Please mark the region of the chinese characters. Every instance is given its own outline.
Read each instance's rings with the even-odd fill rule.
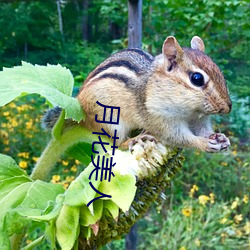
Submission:
[[[109,158],[104,155],[103,155],[101,159],[99,154],[96,158],[96,162],[95,163],[93,155],[91,155],[91,160],[94,167],[93,171],[90,174],[89,178],[90,182],[89,183],[91,187],[94,191],[100,195],[100,196],[97,197],[91,200],[87,205],[88,206],[94,201],[101,198],[108,197],[106,198],[111,198],[111,196],[103,193],[97,190],[93,185],[91,181],[92,175],[94,175],[96,182],[99,178],[100,181],[106,180],[110,183],[111,177],[115,177],[114,173],[112,172],[112,168],[117,164],[113,162],[113,156],[115,153],[115,149],[119,147],[117,146],[116,145],[116,140],[120,138],[117,136],[117,132],[116,128],[112,137],[102,128],[102,132],[92,132],[92,134],[94,134],[98,135],[98,141],[93,142],[92,145],[92,152],[97,154],[101,153],[99,151],[95,150],[95,144],[99,144],[102,148],[105,153],[107,153],[105,146],[110,145],[110,143],[106,142],[103,141],[101,136],[107,136],[108,138],[112,138],[113,142],[111,147],[112,149],[112,156]],[[103,118],[103,120],[98,120],[97,114],[95,117],[95,121],[99,123],[105,123],[119,125],[120,107],[108,106],[102,104],[97,101],[97,104],[102,107],[104,107]],[[108,122],[106,118],[107,113],[107,109],[110,109],[110,114]],[[114,111],[116,111],[116,113],[117,117],[114,117]]]

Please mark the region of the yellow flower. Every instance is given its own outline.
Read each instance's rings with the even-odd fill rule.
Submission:
[[[9,139],[8,138],[4,138],[3,141],[3,142],[5,145],[9,145]]]
[[[221,232],[221,237],[224,238],[228,237],[227,236],[227,234],[223,232],[222,234]]]
[[[52,178],[51,182],[54,183],[58,183],[59,182],[61,178],[60,175],[53,175]]]
[[[25,135],[29,138],[33,138],[33,135],[31,134],[27,134]]]
[[[73,176],[67,176],[66,179],[67,182],[71,182],[76,178]]]
[[[9,136],[7,132],[3,130],[0,130],[0,133],[1,137],[8,138],[8,136]]]
[[[189,196],[192,198],[195,192],[199,190],[199,187],[197,185],[193,185],[189,193]]]
[[[216,201],[213,200],[215,200],[215,196],[214,193],[210,193],[209,195],[210,199],[210,203],[212,204]]]
[[[10,147],[5,147],[4,150],[4,152],[9,152],[10,151]]]
[[[228,220],[228,219],[224,217],[225,218],[223,218],[220,220],[220,224],[225,224]]]
[[[62,164],[65,166],[68,166],[69,163],[66,161],[62,160]]]
[[[232,204],[231,207],[231,209],[235,209],[239,204],[239,199],[237,196],[235,200]]]
[[[244,195],[243,200],[243,201],[246,205],[249,201],[249,199],[248,195]]]
[[[196,238],[194,242],[197,247],[200,247],[201,245],[201,243],[199,239],[197,237],[197,240]]]
[[[232,151],[232,153],[234,156],[237,155],[237,150],[233,150],[235,151]]]
[[[241,230],[236,230],[236,236],[241,237],[243,233],[242,234]]]
[[[9,112],[8,111],[4,111],[6,112],[3,112],[4,117],[5,116],[9,116]]]
[[[17,154],[19,155],[17,156],[25,158],[29,158],[29,152],[21,152]]]
[[[221,165],[226,167],[227,165],[228,167],[228,163],[226,162],[221,162]]]
[[[27,122],[26,123],[26,127],[27,129],[31,129],[33,125],[33,121],[31,120]]]
[[[19,112],[24,111],[29,109],[33,109],[32,106],[25,104],[24,105],[18,106],[17,105],[17,109]]]
[[[204,195],[200,195],[198,198],[200,204],[202,204],[204,206],[210,199],[208,196]]]
[[[21,106],[17,106],[17,110],[20,112],[21,111],[23,111],[23,107]]]
[[[186,247],[182,246],[179,250],[186,250]]]
[[[28,167],[28,163],[25,161],[21,161],[20,163],[19,161],[19,165],[22,169],[26,169]]]
[[[249,221],[247,222],[246,223],[244,227],[244,230],[246,234],[250,234],[250,222]]]
[[[33,161],[36,162],[38,161],[39,157],[32,157]]]
[[[26,241],[27,245],[28,244],[32,243],[32,240],[28,239]]]
[[[76,165],[74,165],[71,167],[71,171],[76,172],[77,172],[77,168]]]
[[[182,210],[182,214],[187,217],[189,217],[192,213],[192,209],[189,207],[184,208]]]
[[[12,102],[13,103],[11,103],[8,105],[12,108],[16,108],[16,104]]]
[[[238,224],[243,220],[243,218],[242,214],[238,214],[240,215],[235,215],[234,218],[235,223]]]
[[[13,127],[17,127],[18,125],[17,121],[15,119],[11,121],[12,128]]]
[[[242,161],[239,157],[236,157],[235,160],[239,163],[243,162]]]
[[[82,163],[78,160],[75,160],[75,164],[79,165],[80,164]]]

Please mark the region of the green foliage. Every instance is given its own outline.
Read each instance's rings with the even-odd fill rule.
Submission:
[[[230,151],[223,154],[215,154],[209,155],[204,153],[196,152],[192,154],[187,153],[186,160],[183,167],[185,170],[185,175],[181,175],[175,180],[176,188],[182,183],[185,183],[182,190],[176,190],[180,196],[176,195],[176,199],[181,199],[182,194],[186,193],[187,189],[190,189],[193,184],[195,184],[200,187],[200,191],[204,193],[214,192],[219,200],[228,201],[233,199],[238,196],[241,197],[247,193],[250,186],[249,176],[250,158],[247,153],[248,147],[243,151],[238,148],[234,142],[234,138],[231,137],[232,146]]]
[[[81,143],[78,143],[69,148],[66,153],[68,155],[75,159],[76,159],[86,165],[88,165],[91,161],[91,157],[89,156],[93,155],[94,157],[94,153],[92,151],[92,145],[83,142],[79,142]]]
[[[232,145],[231,151],[219,154],[212,154],[202,153],[198,151],[184,151],[185,159],[182,172],[176,176],[172,183],[172,188],[165,191],[167,201],[154,205],[147,214],[138,224],[138,249],[144,249],[146,248],[151,250],[162,249],[194,249],[248,249],[250,229],[249,214],[250,167],[249,146],[240,147],[236,138],[231,134],[230,138]],[[119,249],[121,242],[113,242],[107,249]]]
[[[247,148],[238,146],[238,140],[232,135],[230,127],[230,124],[222,124],[219,128],[223,130],[226,128],[231,136],[232,150],[223,154],[208,154],[197,152],[187,152],[183,172],[175,179],[171,193],[167,192],[167,199],[171,203],[165,203],[161,210],[161,217],[154,210],[146,216],[146,220],[141,222],[139,232],[145,231],[146,233],[139,236],[140,242],[144,242],[144,238],[149,241],[147,247],[149,249],[157,249],[160,243],[165,244],[162,240],[158,242],[154,241],[154,234],[167,238],[168,227],[174,227],[175,220],[173,219],[177,216],[176,220],[180,219],[184,223],[180,226],[185,230],[187,221],[183,219],[182,210],[185,206],[190,205],[187,194],[195,183],[199,188],[199,195],[214,193],[218,207],[222,207],[223,203],[239,199],[244,206],[237,207],[241,209],[230,213],[231,219],[236,215],[242,214],[244,220],[247,215],[247,208],[242,201],[249,189],[249,163],[250,161]],[[25,98],[33,105],[27,104],[23,97],[16,104],[11,103],[1,109],[3,115],[0,127],[2,138],[1,142],[2,144],[1,148],[6,152],[14,154],[20,165],[26,169],[33,167],[34,163],[33,157],[38,156],[42,149],[36,146],[45,143],[44,133],[40,131],[38,118],[46,107],[39,98],[36,102],[33,96],[30,98],[26,96]],[[51,178],[53,183],[59,183],[67,187],[76,175],[76,172],[80,173],[83,167],[74,161],[68,159],[60,161]],[[230,244],[237,244],[245,239],[239,235],[241,231],[244,235],[246,227],[245,220],[238,227],[234,222],[230,224],[234,228],[227,229],[228,225],[219,223],[211,224],[209,231],[211,234],[218,229],[223,235],[218,236],[218,241],[221,240],[220,244],[224,241],[224,246],[229,243],[226,237],[232,240]],[[44,232],[44,228],[39,223],[32,226],[29,232],[28,241],[38,239]],[[193,241],[189,244],[195,244],[194,242],[198,236],[202,245],[206,246],[206,236],[198,234],[203,230],[195,230],[192,235]],[[213,214],[213,218],[217,218],[222,211],[218,208],[217,210],[204,209],[202,215],[206,216]],[[49,215],[51,220],[60,210],[60,204],[53,210],[53,202],[47,212],[51,211]],[[110,245],[110,249],[118,249],[123,244],[121,240]],[[47,229],[46,233],[48,237],[54,239],[54,231]],[[193,223],[198,222],[193,228],[198,228],[202,225],[201,219],[191,221]],[[168,211],[173,221],[167,222],[168,218],[164,211]],[[96,210],[97,220],[101,207],[97,205]],[[35,121],[31,124],[30,116],[37,117]],[[115,218],[117,214],[113,209],[109,208]],[[93,221],[86,222],[86,220],[82,219],[82,224],[93,223]],[[227,232],[232,232],[237,236],[230,236]],[[85,214],[84,208],[80,215]],[[27,162],[27,165],[22,165],[22,162]],[[18,131],[21,136],[16,136]],[[140,243],[141,248],[145,243]],[[42,246],[46,246],[43,240]],[[41,227],[40,231],[36,228]],[[17,143],[16,139],[21,142]],[[14,114],[13,118],[10,114]],[[194,216],[201,215],[199,213]]]
[[[63,65],[70,69],[74,77],[76,84],[75,86],[81,86],[83,82],[91,71],[107,57],[108,57],[111,52],[111,48],[104,44],[100,43],[99,45],[95,44],[89,44],[85,42],[71,43],[73,42],[64,42],[64,48],[61,55],[61,59],[59,59],[57,63],[59,62]]]
[[[30,223],[26,216],[40,214],[45,210],[49,203],[49,202],[54,200],[56,196],[64,191],[61,185],[46,183],[39,181],[32,182],[32,181],[23,170],[20,169],[13,159],[5,155],[0,154],[1,162],[0,167],[1,179],[0,183],[1,189],[1,201],[0,224],[1,236],[0,241],[2,249],[9,249],[10,247],[9,237],[15,233],[21,233],[24,227]]]
[[[44,65],[48,63],[53,64],[59,63],[70,68],[79,84],[84,80],[89,72],[114,50],[127,46],[127,1],[94,0],[89,2],[88,8],[84,10],[81,0],[76,1],[66,1],[61,4],[63,27],[63,35],[59,30],[59,23],[56,3],[52,1],[34,1],[30,2],[24,1],[15,1],[2,3],[0,7],[0,27],[2,31],[0,35],[0,66],[11,66],[19,64],[21,60]],[[164,40],[168,35],[175,35],[182,45],[188,46],[192,35],[199,35],[204,39],[207,53],[217,62],[224,72],[232,93],[244,97],[248,96],[250,92],[249,85],[249,61],[250,25],[248,21],[249,11],[249,5],[247,1],[225,1],[207,0],[192,2],[185,0],[177,1],[163,0],[144,0],[143,5],[143,40],[144,48],[155,54],[160,53],[161,47]],[[83,43],[83,34],[86,25],[88,37]],[[122,42],[121,44],[111,43],[113,40]]]
[[[73,89],[74,81],[70,71],[63,67],[59,65],[55,66],[49,65],[47,67],[38,65],[34,66],[30,64],[23,62],[22,66],[18,66],[11,69],[4,68],[2,72],[0,72],[1,83],[0,84],[0,105],[2,106],[10,102],[20,95],[31,94],[35,93],[47,98],[48,102],[54,105],[54,106],[58,106],[64,109],[66,113],[65,118],[71,118],[79,122],[79,121],[83,119],[83,111],[77,99],[71,97]],[[8,85],[8,88],[5,87]]]
[[[107,193],[112,196],[101,201],[95,201],[87,208],[88,202],[96,197],[96,192],[89,186],[89,176],[95,168],[92,163],[74,180],[65,192],[62,186],[55,184],[43,182],[39,180],[33,181],[29,178],[25,172],[21,170],[10,157],[4,155],[0,155],[1,160],[0,173],[2,173],[1,182],[1,201],[3,205],[0,213],[1,245],[3,249],[10,249],[9,237],[15,233],[19,233],[33,221],[39,221],[42,225],[37,224],[37,227],[41,227],[46,222],[50,225],[45,232],[45,236],[50,239],[52,246],[56,245],[56,239],[63,249],[71,249],[78,244],[78,237],[80,232],[88,232],[85,236],[88,240],[93,233],[91,229],[93,225],[99,226],[99,220],[102,218],[112,217],[114,221],[119,213],[120,208],[124,213],[128,211],[135,195],[136,189],[136,180],[134,174],[124,174],[124,169],[121,168],[131,152],[126,152],[120,151],[116,163],[120,169],[113,171],[116,178],[112,178],[110,182],[105,180],[102,181],[90,179],[92,183],[99,192]],[[43,237],[39,236],[31,245],[42,243]],[[105,154],[106,159],[101,158],[103,161],[112,156]],[[108,231],[108,226],[103,229]],[[113,237],[120,236],[115,234]],[[138,164],[135,160],[134,164]],[[133,167],[138,168],[136,165]]]
[[[141,196],[141,190],[138,191],[136,202],[133,201],[137,190],[136,177],[142,181],[143,177],[153,184],[155,180],[159,181],[157,175],[161,178],[161,182],[164,188],[179,168],[178,157],[172,158],[177,155],[177,151],[160,146],[148,146],[147,161],[141,153],[144,148],[134,149],[134,156],[128,151],[121,151],[117,150],[114,163],[117,167],[110,172],[115,178],[99,180],[92,176],[93,172],[97,171],[95,164],[96,160],[88,165],[74,181],[73,179],[65,193],[62,186],[54,183],[48,183],[40,180],[45,180],[61,155],[67,151],[72,154],[68,149],[77,144],[77,151],[82,152],[84,146],[92,140],[92,133],[82,126],[63,127],[64,113],[70,115],[70,119],[77,117],[78,105],[71,105],[73,109],[64,108],[52,132],[52,139],[37,162],[30,177],[8,156],[0,154],[0,181],[1,191],[0,196],[2,207],[0,214],[1,245],[2,249],[20,248],[24,230],[35,224],[40,230],[44,230],[44,236],[37,235],[36,239],[24,248],[28,249],[42,243],[47,237],[53,249],[57,242],[62,249],[77,249],[79,244],[86,243],[89,247],[102,245],[114,238],[118,238],[122,233],[126,232],[151,203],[159,195],[160,187],[156,189],[149,185],[145,197]],[[60,66],[35,66],[26,63],[13,69],[5,69],[0,73],[2,105],[6,104],[21,94],[33,93],[43,95],[48,101],[63,104],[69,97],[72,91],[73,80],[70,72]],[[111,147],[107,153],[98,155],[99,166],[104,166],[104,161],[111,164]],[[29,153],[22,152],[20,156],[29,159]],[[89,160],[90,156],[86,154],[93,152],[86,151],[84,160]],[[22,160],[19,164],[21,168],[27,168]],[[171,159],[171,163],[166,167],[161,167]],[[98,196],[103,193],[110,196]],[[8,133],[1,132],[8,138]],[[3,116],[9,116],[8,111]],[[84,117],[78,115],[78,120]],[[144,189],[144,185],[137,184]],[[82,241],[77,241],[80,236]],[[96,200],[102,198],[101,202]],[[9,86],[5,83],[9,81]],[[109,233],[104,237],[105,233]]]
[[[188,46],[193,35],[198,35],[204,39],[207,53],[216,61],[223,70],[229,85],[230,92],[245,97],[250,95],[249,77],[249,65],[250,29],[250,25],[247,20],[250,13],[249,4],[247,1],[218,1],[214,0],[192,1],[183,0],[179,1],[160,1],[162,0],[152,1],[144,1],[144,12],[149,14],[144,16],[144,43],[151,51],[159,53],[163,42],[166,36],[173,35],[177,37],[181,45]]]
[[[233,103],[233,108],[230,114],[231,115],[223,116],[218,116],[214,117],[215,123],[218,124],[219,128],[224,131],[226,131],[230,130],[233,134],[239,138],[241,144],[242,143],[250,143],[249,139],[250,115],[250,111],[249,107],[250,103],[250,99],[249,96],[247,97],[243,98],[237,98],[233,97],[232,99]]]
[[[43,226],[46,221],[50,225],[44,234],[50,239],[52,246],[55,246],[57,241],[63,249],[70,249],[77,244],[81,226],[83,231],[90,231],[87,235],[87,239],[92,235],[90,226],[96,223],[103,215],[98,206],[91,204],[89,208],[85,205],[96,197],[96,193],[89,184],[89,176],[95,168],[92,163],[73,181],[63,196],[64,190],[62,186],[57,184],[43,182],[39,180],[32,181],[24,171],[20,169],[13,159],[5,155],[0,154],[0,180],[1,192],[0,197],[2,205],[0,214],[1,246],[4,250],[15,246],[16,242],[14,234],[19,234],[33,221],[40,221]],[[60,65],[56,66],[34,66],[23,62],[23,65],[12,69],[5,69],[0,73],[1,83],[1,104],[4,105],[20,95],[32,93],[41,94],[51,102],[64,106],[63,102],[68,99],[72,92],[73,86],[73,79],[71,73]],[[91,180],[96,189],[111,196],[108,201],[103,201],[102,206],[110,213],[105,215],[117,218],[119,209],[124,212],[128,211],[131,204],[134,198],[136,189],[135,182],[135,177],[131,174],[121,174],[117,169],[114,173],[116,177],[109,181]],[[64,119],[64,114],[58,121],[53,131],[54,137],[44,153],[38,162],[31,176],[36,179],[43,178],[38,173],[48,172],[47,168],[53,163],[52,155],[60,156],[57,151],[64,150],[72,145],[69,141],[77,137],[80,142],[81,135],[77,129],[74,135],[68,131],[61,135],[57,130],[63,133],[62,122]],[[78,105],[69,105],[74,110],[69,110],[67,104],[63,112],[68,110],[68,114],[69,118],[83,119],[77,114],[80,105],[76,100],[72,98]],[[129,153],[127,152],[120,152],[120,156],[116,163],[119,165],[119,160],[123,163]],[[30,245],[36,245],[43,242],[44,237],[40,236]],[[29,153],[23,153],[19,155],[29,159]],[[100,156],[101,162],[111,157],[106,153],[106,159]],[[82,209],[89,210],[89,213],[79,214]],[[20,167],[27,168],[26,164],[20,163]],[[51,145],[55,145],[51,152],[49,152]],[[80,152],[82,152],[81,146],[85,146],[86,144],[80,144]],[[9,115],[8,111],[5,111],[5,116]],[[10,236],[14,237],[10,244]],[[5,132],[6,139],[9,135]],[[90,138],[85,138],[88,143]],[[46,160],[49,156],[50,163]],[[85,158],[90,159],[89,154]],[[39,223],[37,226],[42,227]],[[80,128],[81,131],[85,129]]]
[[[233,100],[233,111],[228,117],[216,117],[216,127],[231,135],[232,151],[224,154],[212,155],[195,152],[186,154],[186,160],[183,173],[174,181],[172,192],[166,193],[170,205],[164,204],[162,210],[170,212],[158,214],[153,210],[141,224],[141,231],[146,232],[140,235],[140,248],[155,249],[167,246],[170,250],[177,247],[206,248],[214,248],[215,244],[221,249],[227,249],[232,246],[244,248],[246,242],[247,224],[245,217],[249,215],[243,201],[244,197],[249,191],[249,109],[250,81],[249,68],[249,52],[250,42],[249,5],[248,1],[198,1],[143,0],[143,48],[154,54],[159,53],[164,39],[169,35],[175,35],[182,46],[188,46],[192,35],[199,35],[204,39],[206,51],[218,64],[225,74]],[[22,60],[43,65],[59,63],[70,68],[75,78],[75,82],[80,86],[90,71],[113,51],[127,47],[127,1],[91,0],[87,10],[83,10],[81,0],[65,1],[61,4],[63,24],[63,35],[59,30],[57,7],[55,1],[3,1],[0,6],[0,67],[19,65]],[[43,100],[34,95],[30,97],[22,97],[17,101],[1,108],[0,137],[0,152],[11,154],[21,168],[30,173],[47,139],[47,135],[40,130],[40,118],[46,107]],[[66,157],[58,162],[51,178],[53,183],[59,183],[66,188],[84,169],[84,164]],[[187,197],[194,184],[198,186],[200,195],[214,193],[216,197],[215,204],[201,206],[198,200]],[[33,223],[29,230],[28,241],[36,239],[42,240],[41,236],[45,228],[36,229],[42,224]],[[1,187],[11,189],[27,180],[27,175],[17,179],[13,176],[13,182],[3,182]],[[88,39],[83,40],[83,19],[88,16]],[[46,228],[46,234],[52,243],[55,238],[54,226]],[[88,150],[85,158],[81,156],[82,147],[80,147],[77,158],[87,165],[90,161]],[[192,206],[193,217],[188,217],[182,214],[182,209]],[[8,215],[10,219],[24,225],[27,221],[21,221],[17,213]],[[124,240],[112,244],[109,249],[120,249],[124,247]],[[227,212],[228,221],[224,224],[217,221]],[[243,214],[243,220],[237,224],[233,216]],[[59,206],[50,213],[51,218],[61,210]],[[97,220],[102,206],[100,205],[96,207]],[[238,204],[236,209],[230,209],[234,201]],[[208,217],[206,232],[202,228]],[[109,205],[114,217],[117,211]],[[73,147],[69,155],[76,157],[72,153]],[[91,222],[84,221],[83,226]],[[86,235],[90,235],[91,231],[86,231]],[[222,210],[226,204],[228,209]],[[83,210],[80,216],[87,211]],[[30,245],[38,243],[34,241]],[[43,244],[45,250],[47,245]]]
[[[176,210],[169,210],[164,214],[154,213],[152,217],[146,217],[146,221],[149,226],[140,233],[142,237],[138,249],[165,249],[169,250],[174,249],[229,249],[248,249],[249,245],[248,238],[250,226],[248,219],[245,217],[246,213],[243,211],[247,209],[247,204],[240,200],[233,201],[236,202],[231,204],[215,201],[210,197],[205,195],[201,195],[196,199],[186,198],[182,205],[180,205]]]

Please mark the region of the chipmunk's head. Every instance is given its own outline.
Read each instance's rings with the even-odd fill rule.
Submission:
[[[169,77],[173,77],[175,83],[178,84],[184,95],[184,98],[189,98],[193,103],[197,112],[201,112],[205,114],[222,113],[226,114],[230,112],[232,106],[227,87],[226,82],[222,73],[216,64],[204,53],[205,47],[202,39],[198,36],[194,36],[191,41],[191,48],[181,48],[175,37],[171,36],[165,40],[162,49],[162,54],[161,59],[165,74]]]

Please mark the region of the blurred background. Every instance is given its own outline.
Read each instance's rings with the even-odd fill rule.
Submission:
[[[155,56],[161,52],[162,43],[168,35],[174,35],[182,46],[189,47],[192,36],[197,35],[204,40],[207,54],[219,65],[225,75],[233,102],[233,109],[230,115],[214,117],[214,127],[229,136],[232,145],[230,151],[218,154],[208,154],[193,150],[184,151],[185,159],[183,169],[172,182],[171,188],[165,191],[166,200],[153,205],[144,218],[137,223],[137,249],[250,249],[249,197],[250,189],[250,144],[249,134],[250,130],[250,21],[250,1],[225,0],[221,1],[213,0],[190,1],[184,0],[143,0],[142,9],[142,48]],[[74,77],[76,87],[80,87],[87,76],[98,64],[111,54],[128,46],[128,2],[124,0],[65,0],[23,1],[19,0],[7,1],[0,0],[0,68],[18,65],[23,61],[42,65],[59,63],[70,69]],[[12,155],[22,168],[29,172],[46,144],[49,137],[41,128],[40,119],[47,106],[39,96],[27,96],[0,109],[0,153]],[[66,188],[84,167],[80,163],[65,156],[51,177],[51,182],[62,183]],[[125,238],[106,245],[105,249],[125,249]],[[32,241],[32,233],[35,238],[40,232],[35,228],[26,241]],[[41,249],[48,249],[45,244]]]

